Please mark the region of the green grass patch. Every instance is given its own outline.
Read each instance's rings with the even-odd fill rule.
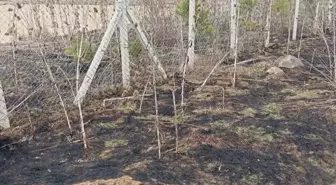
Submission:
[[[281,109],[282,111],[281,105],[280,105],[276,103],[271,103],[269,104],[268,104],[262,107],[263,113],[267,115],[268,115],[268,117],[275,119],[280,119],[281,117]]]
[[[311,140],[318,141],[316,140],[323,141],[323,138],[320,136],[313,134],[306,134],[305,133],[304,138],[308,140]]]
[[[244,176],[241,180],[242,182],[248,185],[257,185],[261,183],[262,178],[262,174],[252,174]]]
[[[250,93],[248,89],[227,89],[226,92],[231,96],[239,96],[248,95]]]
[[[128,145],[128,141],[123,139],[117,139],[113,140],[105,141],[104,145],[105,145],[106,148],[113,148],[121,146],[125,146]]]
[[[294,94],[296,95],[292,96],[287,97],[287,100],[305,99],[313,99],[321,97],[321,96],[318,92],[317,90],[306,90],[302,91],[297,91],[292,93],[296,93]]]
[[[89,63],[91,63],[92,60],[98,47],[90,42],[89,40],[88,40],[75,37],[71,39],[68,47],[64,51],[66,55],[74,57],[73,58],[74,62],[76,62],[80,59],[81,60],[83,60]]]
[[[332,176],[336,175],[336,169],[335,169],[333,164],[329,163],[328,162],[323,160],[319,157],[315,156],[312,156],[308,158],[307,161],[308,162],[313,166],[322,170],[326,173],[327,173]],[[332,153],[330,157],[334,156],[333,155]],[[330,152],[326,152],[325,154],[328,153]]]
[[[299,172],[300,173],[304,173],[302,174],[306,173],[306,171],[302,166],[298,166],[294,165],[295,169],[295,171]]]
[[[128,141],[126,140],[120,139],[117,139],[113,140],[105,141],[104,146],[105,146],[104,150],[100,153],[99,157],[101,160],[105,160],[111,157],[115,148],[120,146],[124,146],[128,145]]]
[[[244,127],[241,126],[237,127],[236,128],[235,132],[241,137],[245,138],[252,141],[264,142],[268,143],[269,142],[273,142],[275,139],[275,134],[271,133],[267,133],[264,128],[260,127],[257,127],[253,125],[252,126]]]
[[[280,130],[279,132],[281,136],[286,136],[294,134],[287,128],[284,130]]]
[[[262,78],[267,76],[267,72],[268,66],[266,64],[262,63],[257,63],[259,64],[254,65],[252,69],[248,72],[248,76],[250,77],[257,78]]]
[[[254,116],[258,113],[257,112],[255,109],[249,107],[247,108],[246,108],[240,112],[245,116],[248,117],[256,117]]]
[[[214,114],[212,115],[219,114],[229,114],[234,112],[234,110],[226,108],[222,109],[224,108],[218,108],[220,107],[216,108],[210,107],[208,108],[203,108],[194,110],[191,112],[198,114]]]
[[[213,172],[217,170],[218,170],[218,166],[219,166],[217,163],[213,162],[209,163],[208,163],[205,168],[206,171]]]
[[[316,167],[320,167],[320,163],[313,157],[309,157],[308,160],[308,161],[312,166]]]
[[[220,130],[229,128],[229,127],[233,125],[229,122],[224,120],[219,120],[221,121],[217,121],[210,123],[210,126],[216,128],[214,129],[218,129]]]
[[[212,93],[200,93],[196,94],[194,98],[197,100],[203,101],[207,101],[215,99],[214,98],[214,94]]]
[[[175,116],[159,116],[159,121],[175,123],[175,122],[178,123],[183,123],[189,121],[192,117],[188,115],[179,115]],[[149,115],[145,116],[137,116],[136,119],[140,121],[154,121],[156,120],[156,116],[154,115]]]

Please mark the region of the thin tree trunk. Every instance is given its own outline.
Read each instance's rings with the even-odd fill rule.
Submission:
[[[300,0],[296,0],[295,7],[294,17],[293,28],[292,40],[294,40],[295,42],[297,35],[297,30],[298,22],[299,14]]]
[[[290,39],[291,33],[291,27],[292,13],[292,4],[290,0],[289,4],[290,2],[290,14],[288,18],[288,31],[287,44],[286,53],[289,54],[290,41],[292,40]]]
[[[60,103],[62,107],[66,118],[70,133],[71,136],[72,134],[72,128],[68,114],[66,108],[65,104],[62,97],[59,89],[53,74],[47,61],[45,57],[45,55],[43,51],[42,52],[42,47],[38,46],[40,47],[40,51],[41,55],[43,61],[46,66],[48,72],[51,80],[54,85],[55,88],[60,101]]]
[[[154,92],[155,108],[155,125],[157,137],[158,149],[159,160],[161,157],[161,149],[160,132],[159,126],[158,109],[158,102],[157,98],[156,81],[156,77],[155,66],[153,63],[153,86]]]
[[[332,19],[333,13],[333,0],[329,0],[328,11],[328,27],[330,30],[331,31],[333,24],[332,23],[333,17]]]
[[[188,20],[189,27],[188,52],[187,58],[187,62],[188,68],[192,70],[194,68],[195,56],[195,46],[196,28],[196,5],[195,0],[189,0],[189,22]]]
[[[334,5],[333,10],[333,49],[334,65],[334,82],[336,82],[336,18],[335,13],[336,9]]]
[[[123,86],[124,88],[128,88],[130,85],[130,67],[129,65],[130,61],[129,57],[128,40],[127,16],[126,7],[126,2],[124,1],[122,5],[123,6],[125,6],[122,9],[122,13],[121,20],[119,28],[120,44],[121,55],[122,65],[122,80]]]
[[[236,17],[236,27],[235,25],[236,29],[235,38],[234,53],[234,73],[232,87],[235,88],[236,84],[236,79],[237,63],[238,47],[238,25],[239,21],[237,21],[239,17],[239,8],[238,10],[238,15]]]
[[[270,39],[270,29],[272,14],[272,8],[273,0],[269,0],[269,7],[267,16],[266,21],[266,31],[267,33],[266,34],[265,45],[266,49],[269,45]]]
[[[315,13],[314,23],[313,28],[314,34],[318,34],[319,32],[319,24],[318,20],[319,18],[319,14],[320,2],[319,0],[316,4]]]
[[[176,117],[177,118],[176,98],[175,95],[176,89],[175,76],[173,76],[173,82],[174,84],[172,92],[174,111],[174,115],[175,119],[174,118],[175,134],[175,152],[178,152],[178,140],[179,142],[178,135],[178,125]]]
[[[16,18],[17,20],[16,15],[17,17],[16,12],[16,6],[13,11],[13,15],[12,26],[11,30],[12,32],[12,52],[14,68],[14,72],[15,84],[18,85],[18,79],[17,70],[16,53],[17,47],[16,49],[17,35],[18,35],[16,23]]]
[[[298,58],[300,58],[302,43],[303,32],[304,28],[306,18],[305,20],[304,18],[302,25],[300,36],[300,39],[298,51]]]
[[[237,1],[235,0],[231,0],[230,4],[231,6],[230,10],[231,17],[230,26],[231,24],[230,29],[230,50],[233,51],[234,51],[236,42],[236,36],[237,32],[236,28],[237,24],[236,25],[237,18],[236,13],[237,15]]]

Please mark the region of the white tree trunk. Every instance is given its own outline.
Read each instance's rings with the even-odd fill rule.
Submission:
[[[332,25],[332,22],[333,18],[332,20],[333,12],[333,0],[329,0],[328,11],[328,27],[330,30],[331,31],[333,23]]]
[[[318,22],[319,18],[319,12],[320,6],[320,2],[319,0],[316,4],[315,15],[313,27],[314,34],[318,34],[319,30],[319,20]]]
[[[196,28],[196,7],[195,0],[189,0],[189,19],[188,23],[189,28],[188,45],[187,64],[189,69],[193,69],[194,68],[195,56],[195,51],[194,53],[195,47]]]
[[[8,116],[7,108],[4,95],[2,85],[0,81],[0,126],[6,129],[6,128],[10,128],[10,122]]]
[[[267,48],[269,46],[270,38],[270,29],[272,14],[272,8],[273,0],[269,0],[269,7],[267,16],[266,21],[266,32],[265,47]]]
[[[121,52],[122,68],[122,77],[123,87],[126,88],[130,86],[130,67],[129,65],[130,61],[129,57],[128,40],[128,21],[126,9],[126,3],[125,3],[121,6],[125,6],[122,9],[122,13],[121,20],[119,28],[120,34],[120,48]]]
[[[300,0],[296,0],[295,8],[294,17],[293,29],[292,40],[294,40],[295,42],[297,35],[297,29],[299,14]]]
[[[335,13],[336,9],[334,5],[333,9],[333,13],[334,11],[333,16],[332,22],[333,32],[333,50],[334,66],[334,82],[336,82],[336,17],[335,15],[336,11]]]
[[[237,0],[231,0],[231,6],[230,11],[231,9],[230,13],[231,14],[230,29],[230,49],[233,50],[235,49],[236,42],[237,22],[236,24],[237,20]]]
[[[238,35],[239,31],[238,30],[239,26],[238,25],[239,21],[237,21],[240,15],[239,8],[238,10],[238,15],[236,17],[236,23],[235,30],[236,28],[235,32],[237,33],[235,33],[234,54],[234,74],[232,82],[233,88],[235,88],[236,84],[236,79],[237,73],[236,75],[237,67],[237,61],[238,57],[237,59],[238,53]],[[237,6],[235,6],[235,7],[237,11]]]

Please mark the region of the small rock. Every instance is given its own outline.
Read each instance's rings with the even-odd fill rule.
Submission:
[[[272,67],[270,68],[266,71],[268,74],[274,75],[279,76],[280,76],[285,74],[283,70],[278,67]]]
[[[284,56],[279,58],[274,62],[279,65],[277,66],[279,67],[287,68],[291,69],[299,67],[303,67],[304,65],[301,60],[291,55],[286,55],[288,56]]]

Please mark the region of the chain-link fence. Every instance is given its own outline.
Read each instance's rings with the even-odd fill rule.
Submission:
[[[115,2],[111,0],[88,0],[84,1],[72,0],[50,0],[41,2],[24,0],[16,1],[0,1],[0,41],[1,45],[0,58],[0,77],[6,102],[6,107],[11,123],[16,126],[35,121],[42,121],[46,122],[64,117],[64,110],[61,103],[63,100],[66,110],[73,105],[73,101],[77,93],[77,89],[81,84],[111,19],[115,12]],[[188,28],[187,23],[188,7],[185,0],[136,0],[129,5],[140,21],[140,26],[149,42],[153,47],[156,55],[166,71],[171,72],[177,68],[185,59],[188,45]],[[269,8],[269,2],[273,2],[271,24],[271,42],[276,43],[287,39],[289,30],[293,19],[291,12],[294,5],[285,0],[275,0],[271,1],[239,1],[238,22],[239,33],[238,40],[239,55],[243,57],[250,53],[256,53],[263,49],[265,34],[266,16]],[[196,72],[199,68],[202,73],[207,74],[218,60],[229,50],[230,34],[230,1],[214,0],[199,1],[196,10],[197,19],[195,48],[196,58]],[[122,84],[122,66],[120,56],[120,45],[119,34],[126,30],[115,32],[107,48],[89,89],[87,99],[106,98],[113,95],[113,88]],[[134,29],[129,29],[129,47],[131,75],[131,85],[142,86],[146,82],[147,78],[145,74],[149,75],[151,59],[142,44]],[[315,16],[316,2],[304,1],[300,9],[299,30],[299,35],[311,35]],[[80,42],[82,46],[79,69],[77,65],[79,51],[78,46]],[[302,42],[301,47],[307,50],[312,49],[311,44]],[[328,54],[324,49],[327,45],[318,51],[323,57]],[[326,11],[322,11],[324,16],[320,16],[325,18]]]

